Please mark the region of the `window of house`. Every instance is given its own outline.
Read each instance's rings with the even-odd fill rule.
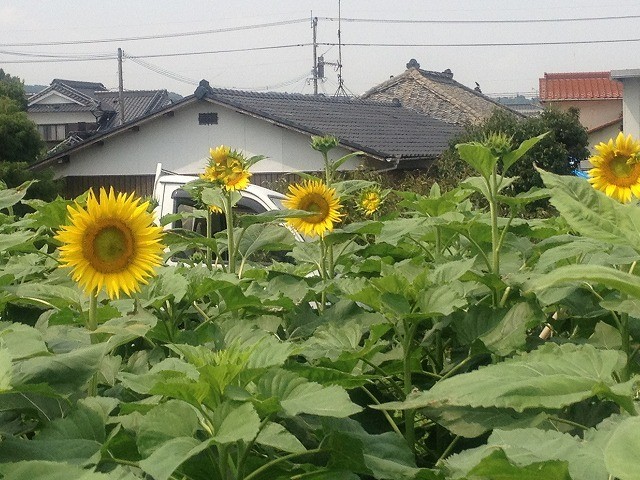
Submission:
[[[63,141],[66,137],[66,124],[50,124],[48,125],[38,125],[38,129],[42,138],[46,141]]]

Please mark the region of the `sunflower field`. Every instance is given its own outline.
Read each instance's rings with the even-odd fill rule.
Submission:
[[[324,178],[309,177],[289,188],[284,210],[255,215],[235,216],[233,206],[250,180],[249,166],[257,160],[225,146],[212,149],[209,165],[199,180],[186,187],[202,208],[191,214],[210,221],[212,211],[224,212],[227,228],[218,234],[163,229],[176,215],[155,222],[150,204],[134,196],[103,190],[74,199],[46,202],[24,199],[29,184],[0,192],[0,478],[7,480],[369,480],[511,480],[640,480],[639,354],[640,334],[640,209],[631,199],[640,193],[640,142],[623,136],[599,147],[591,180],[540,172],[546,188],[511,196],[509,170],[541,137],[513,146],[505,135],[495,134],[482,141],[457,145],[458,153],[478,173],[446,193],[435,184],[428,195],[382,190],[370,181],[336,181],[340,161],[329,160],[328,152],[338,144],[332,137],[313,138],[311,155],[322,155],[326,166]],[[558,212],[552,219],[527,219],[521,214],[529,203],[547,199]],[[349,220],[343,211],[355,202],[363,220]],[[22,202],[33,212],[18,218],[13,209]],[[379,214],[381,204],[395,202],[390,214]]]

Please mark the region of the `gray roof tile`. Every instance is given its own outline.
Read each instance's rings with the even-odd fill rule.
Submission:
[[[127,91],[123,92],[125,118],[123,119],[125,123],[146,115],[154,111],[171,104],[168,94],[166,90],[151,90],[149,91]],[[101,130],[107,130],[120,125],[119,93],[117,92],[106,91],[104,92],[95,92],[95,97],[103,111],[116,112],[111,117],[108,123],[101,127]]]
[[[272,92],[266,93],[247,92],[222,89],[210,89],[208,96],[212,100],[242,109],[268,119],[314,135],[332,134],[336,136],[343,145],[362,150],[379,158],[406,158],[410,157],[431,158],[440,155],[448,146],[448,142],[460,129],[456,126],[422,115],[393,103],[342,97],[330,97]]]

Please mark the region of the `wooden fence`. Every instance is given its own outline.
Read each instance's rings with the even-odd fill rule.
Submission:
[[[153,191],[154,175],[133,175],[127,176],[109,175],[107,176],[73,176],[65,177],[65,189],[64,193],[66,198],[73,198],[84,193],[91,188],[97,193],[100,187],[108,188],[113,187],[116,192],[124,192],[129,193],[134,192],[140,196],[151,196]],[[288,184],[299,181],[301,177],[295,174],[287,173],[254,173],[251,178],[251,182],[258,185],[278,191],[285,192]]]

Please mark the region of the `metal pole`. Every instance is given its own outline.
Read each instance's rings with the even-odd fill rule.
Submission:
[[[119,85],[118,89],[119,97],[119,102],[120,124],[122,125],[125,121],[124,99],[123,86],[123,79],[122,62],[123,52],[121,48],[118,48],[118,69]]]
[[[313,36],[313,57],[314,61],[313,66],[313,75],[314,95],[318,95],[318,70],[317,47],[317,28],[318,18],[314,16],[312,20]]]

